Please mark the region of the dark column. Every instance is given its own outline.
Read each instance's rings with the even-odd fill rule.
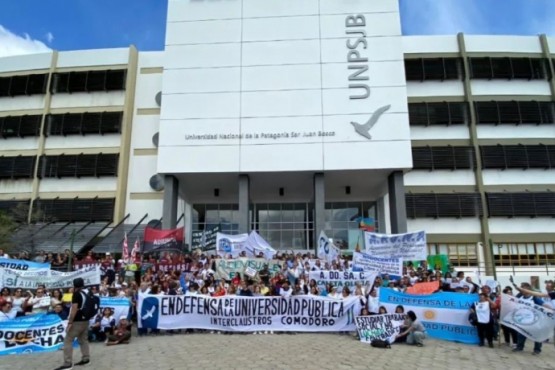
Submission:
[[[249,189],[250,183],[248,175],[240,175],[238,180],[239,190],[238,198],[239,214],[238,221],[239,233],[250,233],[249,212],[249,196],[250,192]]]
[[[163,210],[162,229],[171,229],[176,227],[177,215],[178,190],[179,184],[178,179],[171,175],[166,175],[164,179],[164,186]]]
[[[314,246],[317,254],[318,243],[317,243],[320,232],[325,229],[325,179],[323,173],[316,173],[314,176],[314,208],[315,212],[314,225]]]
[[[389,199],[390,216],[391,226],[391,233],[394,234],[403,233],[407,232],[407,224],[406,209],[405,192],[403,172],[399,171],[395,171],[389,175],[388,179]]]

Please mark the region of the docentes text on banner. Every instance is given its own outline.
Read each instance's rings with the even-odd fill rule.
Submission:
[[[473,303],[478,301],[478,294],[465,294],[445,292],[428,295],[414,295],[401,293],[389,288],[381,288],[379,302],[390,312],[394,312],[397,305],[403,305],[405,313],[410,310],[414,311],[417,317],[421,321],[430,337],[446,340],[471,344],[478,344],[478,339],[476,328],[471,325],[468,320],[469,310]]]
[[[168,329],[182,329],[189,328],[231,331],[286,331],[309,332],[355,331],[354,317],[360,312],[360,300],[356,297],[340,300],[322,297],[302,296],[296,296],[288,298],[276,297],[239,297],[235,296],[213,297],[193,295],[189,296],[164,296],[140,295],[138,308],[139,318],[139,326],[143,328]]]
[[[312,271],[308,274],[310,280],[314,279],[319,289],[326,289],[327,284],[330,284],[335,287],[340,291],[345,287],[349,287],[352,295],[358,283],[363,287],[371,287],[374,283],[377,273],[373,272],[369,272],[361,271],[363,272],[331,271]]]
[[[355,318],[356,325],[359,336],[361,342],[370,344],[374,340],[382,340],[391,343],[395,341],[396,336],[400,333],[400,329],[404,322],[405,318],[405,314],[386,314],[383,315],[359,316]]]
[[[403,259],[399,258],[390,258],[374,257],[370,255],[365,253],[353,252],[353,271],[371,271],[375,272],[379,274],[387,274],[397,276],[402,276],[403,268]]]
[[[500,319],[500,323],[506,326],[514,329],[526,337],[536,342],[542,342],[553,337],[555,325],[555,311],[551,309],[537,305],[531,300],[524,299],[502,294]]]
[[[34,315],[17,318],[12,320],[0,322],[0,355],[18,354],[25,353],[53,351],[61,349],[65,338],[65,330],[67,325],[67,321],[62,321],[58,315]]]

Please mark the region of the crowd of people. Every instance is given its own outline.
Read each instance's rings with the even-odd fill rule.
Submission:
[[[278,253],[273,259],[280,261],[281,270],[270,271],[268,263],[253,277],[238,272],[232,277],[220,279],[216,273],[218,261],[233,257],[213,255],[201,252],[188,254],[164,253],[158,256],[136,256],[135,260],[129,261],[116,260],[112,254],[95,255],[92,251],[81,258],[74,258],[73,265],[101,264],[101,285],[90,287],[91,293],[101,297],[118,297],[128,299],[132,307],[129,316],[121,319],[136,321],[136,307],[139,294],[168,295],[203,295],[215,297],[228,296],[275,296],[288,297],[296,295],[322,296],[338,299],[354,296],[359,297],[362,307],[361,315],[374,315],[387,313],[387,309],[379,304],[379,293],[381,288],[390,288],[402,292],[419,283],[437,282],[436,292],[479,293],[479,299],[472,307],[468,320],[477,327],[480,346],[493,346],[493,341],[502,333],[505,344],[513,347],[515,351],[523,351],[526,338],[512,329],[498,325],[501,301],[499,291],[492,291],[491,287],[485,284],[481,286],[462,272],[442,272],[440,266],[429,267],[424,260],[419,266],[409,263],[404,267],[403,276],[395,280],[386,274],[376,278],[372,286],[356,285],[351,287],[345,286],[339,289],[334,285],[319,286],[315,280],[309,278],[309,273],[315,271],[346,271],[352,269],[351,260],[343,257],[328,263],[311,254]],[[67,319],[71,305],[70,289],[66,292],[58,290],[47,291],[43,286],[33,292],[20,289],[11,290],[5,287],[1,291],[1,306],[0,320],[25,315],[44,313],[59,315],[63,319]],[[104,309],[89,324],[89,340],[112,343],[117,329],[114,313],[109,309]],[[503,293],[513,295],[513,288],[520,297],[532,300],[537,304],[555,308],[555,294],[552,281],[546,283],[546,293],[536,292],[528,283],[504,287]],[[413,311],[406,312],[407,319],[397,341],[423,346],[427,331]],[[57,260],[66,261],[70,254],[64,253],[56,256],[42,253],[39,259],[43,262]],[[138,335],[160,335],[160,329],[138,329]],[[534,354],[540,354],[542,343],[534,343]],[[397,313],[405,313],[403,306],[398,308]],[[168,334],[182,332],[169,330]],[[18,258],[28,257],[20,254]],[[185,333],[194,331],[189,328]],[[171,266],[166,269],[159,266]],[[269,330],[265,334],[274,334]]]

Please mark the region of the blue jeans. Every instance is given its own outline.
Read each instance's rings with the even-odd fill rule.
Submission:
[[[519,333],[518,332],[517,341],[517,345],[516,349],[521,350],[523,350],[527,338],[523,335]],[[542,344],[541,342],[534,342],[534,352],[540,353],[541,352]]]

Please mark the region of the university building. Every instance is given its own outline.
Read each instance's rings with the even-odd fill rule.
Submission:
[[[353,250],[359,239],[358,225],[361,218],[374,219],[376,231],[387,233],[426,230],[430,254],[448,254],[453,266],[463,268],[543,267],[555,263],[555,140],[554,77],[555,38],[540,36],[402,36],[397,0],[169,0],[164,52],[139,52],[135,48],[57,52],[0,58],[0,210],[23,209],[32,223],[16,232],[17,243],[23,249],[57,251],[73,246],[75,250],[120,251],[124,233],[139,240],[146,225],[167,228],[185,226],[187,243],[191,244],[191,232],[219,226],[222,232],[234,234],[256,230],[277,249],[312,250],[321,229],[341,247]]]

